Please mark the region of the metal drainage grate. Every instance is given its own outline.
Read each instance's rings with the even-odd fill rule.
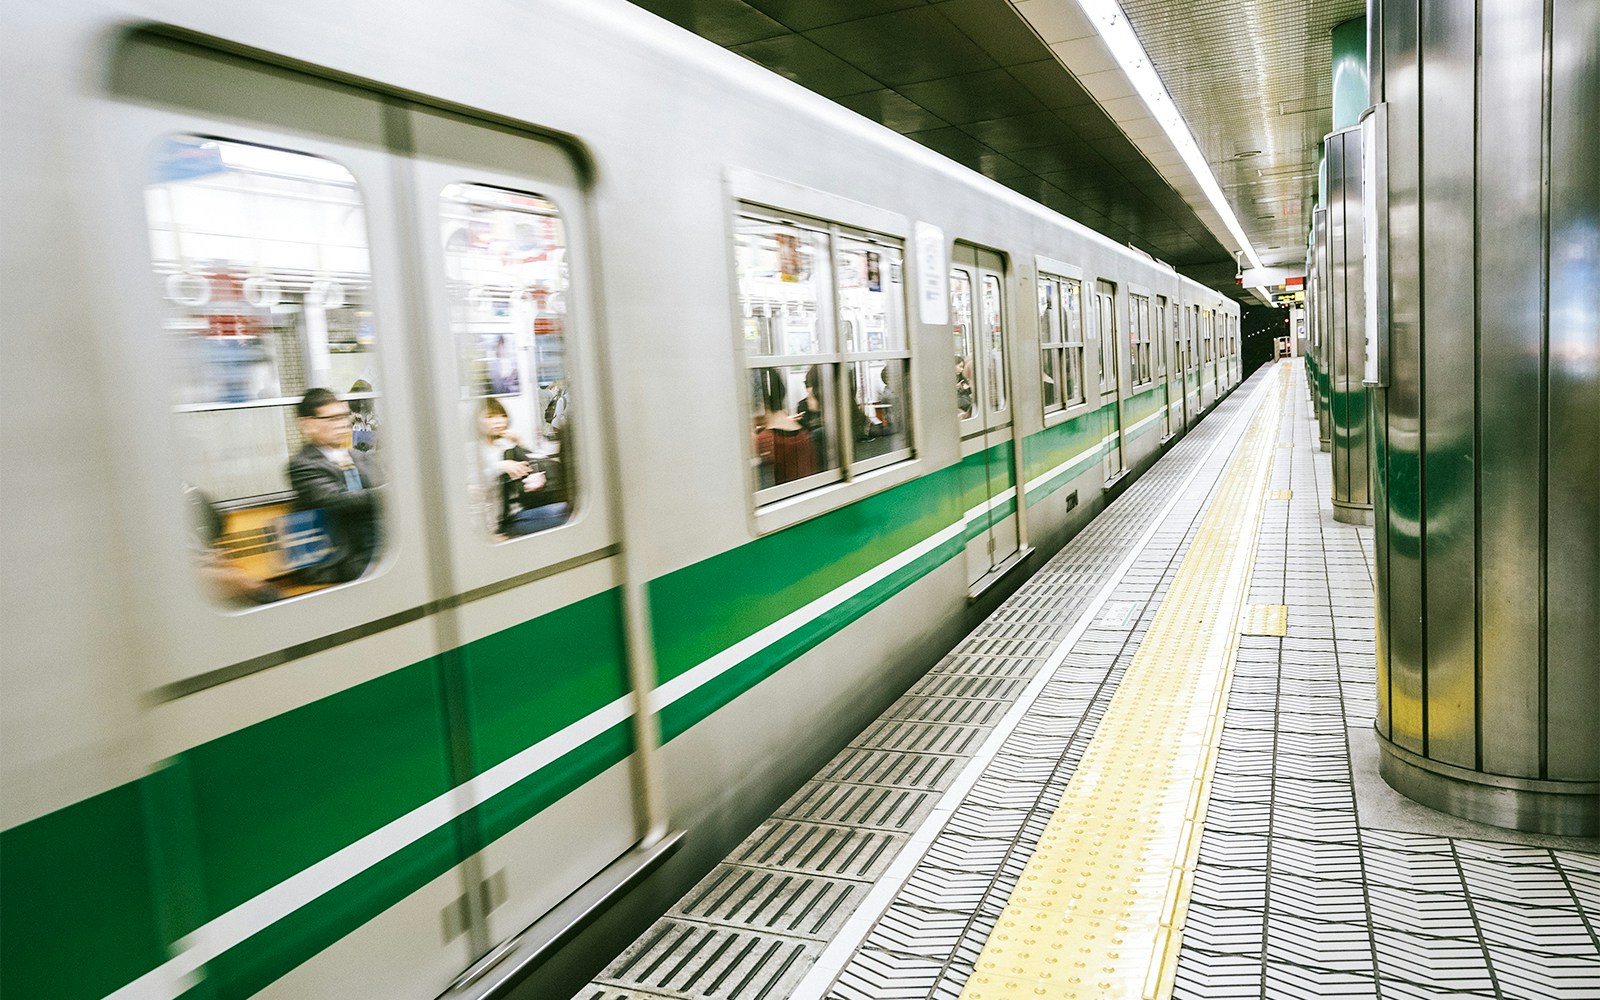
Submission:
[[[657,991],[688,998],[737,997],[753,1000],[786,996],[810,962],[801,962],[808,949],[802,942],[667,919],[662,921],[615,966],[616,974],[607,977],[608,984]]]
[[[697,920],[735,925],[746,929],[821,940],[830,938],[868,890],[863,882],[721,864],[674,908],[679,915]]]
[[[945,754],[970,755],[983,738],[984,730],[974,728],[893,720],[879,720],[862,732],[851,745],[908,752],[931,752]]]
[[[855,749],[839,755],[818,776],[817,780],[850,782],[871,785],[934,789],[946,787],[962,757],[904,753],[883,750]]]
[[[882,831],[857,830],[788,821],[770,821],[753,838],[741,846],[733,860],[743,864],[860,879],[876,878],[888,864],[895,847],[904,842],[904,837]]]
[[[902,697],[884,717],[904,720],[967,726],[990,726],[1002,716],[1008,706],[998,701],[959,699],[946,696],[931,696],[916,694]]]
[[[1027,680],[980,676],[970,676],[929,673],[912,686],[911,693],[926,697],[952,699],[982,699],[1003,702],[1009,707],[1026,687]]]
[[[776,817],[804,821],[908,832],[934,802],[936,792],[901,788],[880,788],[864,785],[812,781],[776,813]]]

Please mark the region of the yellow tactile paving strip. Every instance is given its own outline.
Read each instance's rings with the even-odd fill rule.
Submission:
[[[1178,950],[1232,670],[1238,632],[1289,371],[1285,365],[1258,410],[1139,649],[992,933],[961,996],[973,1000],[1009,998],[1165,998],[1171,996]]]
[[[1287,605],[1247,605],[1239,628],[1240,634],[1260,636],[1287,636]]]

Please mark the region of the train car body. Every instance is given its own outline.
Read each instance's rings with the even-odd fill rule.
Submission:
[[[599,926],[613,936],[664,906],[965,633],[1037,556],[1057,548],[1241,378],[1236,304],[888,131],[621,2],[465,2],[395,11],[379,3],[69,2],[5,10],[3,357],[3,692],[3,992],[18,996],[436,996],[502,942],[565,918],[559,905],[621,873],[674,829],[684,845]],[[335,572],[351,543],[339,508],[312,505],[284,467],[313,449],[363,460],[341,465],[350,496],[371,494],[368,547],[352,574]],[[313,385],[336,389],[340,406],[296,410]],[[352,428],[333,445],[318,444],[323,418]],[[497,404],[512,429],[484,432]]]

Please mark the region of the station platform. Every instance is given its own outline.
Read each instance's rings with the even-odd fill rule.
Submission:
[[[1386,787],[1376,770],[1372,531],[1332,519],[1329,456],[1321,452],[1299,360],[1262,367],[613,962],[578,999],[670,998],[1175,997],[1600,998],[1600,841],[1524,835],[1455,819],[1414,804]]]

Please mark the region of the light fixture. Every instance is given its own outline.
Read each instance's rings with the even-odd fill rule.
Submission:
[[[1079,5],[1155,119],[1161,126],[1230,232],[1255,268],[1263,267],[1222,192],[1205,159],[1116,0],[1078,0]]]

